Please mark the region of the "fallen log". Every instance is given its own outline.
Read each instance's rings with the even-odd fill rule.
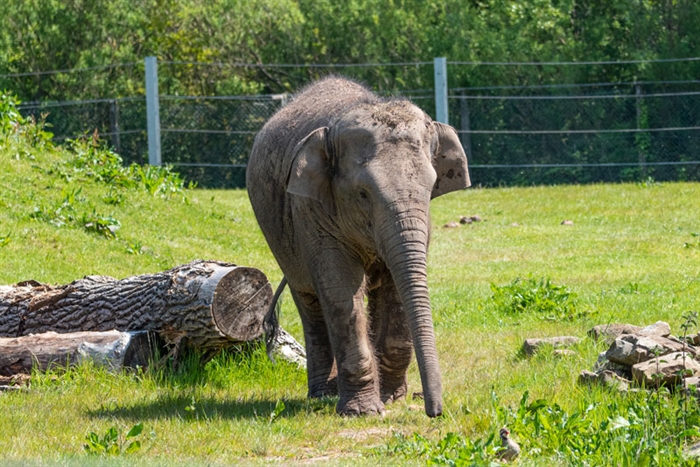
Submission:
[[[88,360],[115,372],[127,368],[147,368],[152,364],[160,364],[166,352],[163,342],[155,332],[142,331],[124,332],[113,330],[105,332],[81,332],[60,334],[55,332],[49,332],[14,338],[0,338],[0,391],[20,388],[27,380],[32,371],[44,371],[55,368],[62,368]],[[281,327],[276,337],[275,355],[297,365],[301,368],[306,368],[306,357],[304,348]]]
[[[33,369],[43,371],[55,367],[63,367],[89,360],[115,371],[125,368],[147,367],[160,345],[156,335],[145,331],[131,332],[122,332],[113,330],[105,332],[79,332],[62,334],[51,332],[14,338],[0,338],[0,376],[5,377],[22,374],[30,374]]]
[[[66,285],[56,286],[27,281],[13,286],[0,286],[0,337],[18,337],[52,331],[62,333],[82,331],[155,331],[169,344],[212,350],[227,347],[233,343],[254,340],[263,334],[262,322],[272,300],[272,288],[265,275],[255,268],[240,267],[230,263],[198,260],[160,273],[135,276],[120,280],[104,276],[89,276]]]

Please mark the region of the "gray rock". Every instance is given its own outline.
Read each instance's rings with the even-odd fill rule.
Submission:
[[[579,384],[595,385],[599,385],[622,391],[627,391],[629,387],[629,381],[612,371],[606,370],[599,372],[591,372],[584,370],[579,376]]]
[[[482,218],[478,215],[474,215],[470,216],[461,216],[460,219],[460,223],[463,224],[470,224],[474,222],[481,222]]]
[[[684,379],[683,383],[684,387],[684,394],[688,396],[693,397],[697,400],[700,400],[700,377],[696,376],[692,376]]]
[[[640,327],[628,324],[612,323],[611,324],[597,325],[588,331],[588,335],[592,338],[597,341],[603,338],[611,342],[617,337],[624,334],[632,334],[640,330]]]
[[[631,379],[631,367],[627,365],[623,365],[618,363],[612,362],[606,358],[606,352],[599,353],[598,359],[595,365],[594,364],[593,372],[597,373],[601,373],[607,370],[612,372],[626,379]]]
[[[683,451],[683,454],[685,458],[689,460],[696,459],[700,459],[700,442],[698,442],[690,446],[685,447]]]
[[[609,361],[606,356],[606,352],[601,352],[598,356],[597,360],[593,368],[593,371],[596,372],[601,371],[606,368],[606,366],[609,362]]]
[[[689,343],[696,346],[700,345],[700,333],[696,333],[698,334],[695,334],[688,336],[687,337]]]
[[[684,384],[688,387],[695,386],[696,388],[700,388],[700,376],[691,376],[693,377],[689,377],[685,378]]]
[[[620,336],[616,338],[606,353],[606,358],[612,362],[627,365],[632,365],[652,359],[657,355],[665,355],[674,352],[679,352],[685,350],[693,354],[696,353],[695,349],[688,347],[677,341],[654,335],[650,335],[646,336],[634,334]]]
[[[551,346],[555,348],[569,347],[577,344],[580,342],[580,338],[572,336],[558,336],[560,337],[538,338],[530,338],[525,340],[522,350],[526,356],[533,356],[542,346]]]
[[[635,381],[648,387],[655,387],[661,385],[669,386],[679,384],[683,378],[694,376],[700,373],[700,363],[693,359],[692,355],[685,352],[674,352],[655,359],[650,360],[639,363],[632,366],[632,374]]]
[[[651,325],[647,326],[640,330],[636,332],[636,334],[646,336],[652,336],[669,337],[671,333],[670,327],[668,323],[662,321],[658,321]]]

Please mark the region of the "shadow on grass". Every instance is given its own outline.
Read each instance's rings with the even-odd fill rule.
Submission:
[[[184,395],[162,397],[157,400],[124,406],[116,404],[105,404],[97,409],[87,411],[87,415],[94,418],[117,419],[136,421],[176,418],[185,421],[194,421],[214,419],[260,419],[265,421],[283,418],[292,418],[301,413],[321,412],[331,414],[335,412],[337,397],[327,397],[320,399],[307,399],[295,398],[291,399],[244,400],[223,401],[212,397],[199,399]]]

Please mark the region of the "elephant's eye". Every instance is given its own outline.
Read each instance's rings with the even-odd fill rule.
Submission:
[[[362,190],[360,190],[359,193],[360,198],[365,199],[369,198],[368,197],[368,195],[366,191]]]

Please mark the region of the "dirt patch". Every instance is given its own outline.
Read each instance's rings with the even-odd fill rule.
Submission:
[[[392,430],[388,428],[366,428],[368,429],[348,430],[343,430],[338,433],[338,436],[356,441],[365,441],[372,438],[379,438],[387,436],[391,434]]]

